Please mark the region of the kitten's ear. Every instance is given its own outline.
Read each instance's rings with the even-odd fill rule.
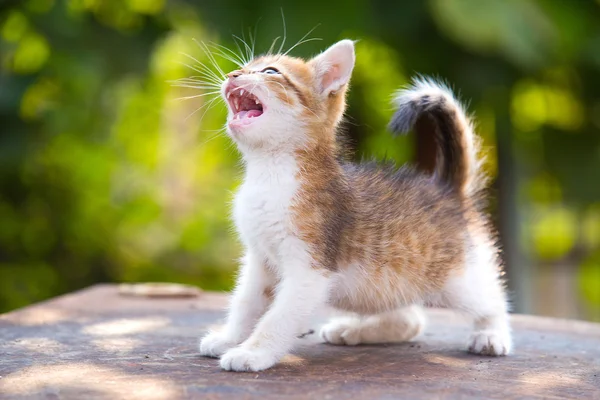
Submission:
[[[327,95],[338,90],[349,82],[355,62],[354,41],[346,39],[338,42],[322,53],[311,60],[311,62],[316,72],[317,82],[322,93]]]

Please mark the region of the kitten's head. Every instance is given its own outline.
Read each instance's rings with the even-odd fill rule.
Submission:
[[[227,130],[233,139],[243,148],[295,149],[311,141],[335,141],[335,128],[342,118],[345,108],[345,96],[355,60],[354,43],[350,40],[342,40],[308,61],[283,55],[266,55],[255,58],[238,70],[229,73],[222,86],[222,94],[229,107]]]

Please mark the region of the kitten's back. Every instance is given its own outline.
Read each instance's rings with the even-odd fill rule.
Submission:
[[[460,268],[464,259],[465,239],[467,232],[467,221],[464,207],[457,193],[447,185],[441,184],[430,176],[420,171],[407,167],[397,169],[392,165],[378,165],[373,163],[354,165],[347,165],[343,168],[354,191],[355,226],[348,242],[346,254],[350,255],[351,261],[375,268],[388,267],[406,275],[408,279],[415,279],[426,290],[439,288],[450,270]]]

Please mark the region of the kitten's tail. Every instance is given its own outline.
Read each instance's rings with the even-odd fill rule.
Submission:
[[[478,157],[479,139],[474,133],[472,124],[461,105],[446,86],[429,79],[416,79],[411,87],[399,91],[395,97],[395,102],[397,109],[389,125],[392,131],[398,133],[404,133],[414,127],[417,138],[417,147],[418,163],[435,173],[435,177],[453,186],[464,198],[470,198],[480,192],[485,186],[486,180],[481,168],[482,160]]]

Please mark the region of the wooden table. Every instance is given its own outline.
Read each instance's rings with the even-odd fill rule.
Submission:
[[[220,371],[217,361],[197,355],[198,338],[210,325],[222,321],[226,298],[224,294],[204,293],[194,299],[157,299],[122,297],[114,286],[101,285],[0,316],[0,399],[176,399],[183,398],[238,399],[256,398],[271,399],[393,399],[438,398],[455,399],[567,398],[600,399],[600,324],[515,315],[513,319],[516,354],[502,358],[491,358],[469,355],[461,350],[470,329],[464,320],[445,310],[431,310],[429,328],[416,342],[397,345],[338,347],[319,343],[316,335],[310,335],[296,352],[271,370],[258,373],[236,373]]]

